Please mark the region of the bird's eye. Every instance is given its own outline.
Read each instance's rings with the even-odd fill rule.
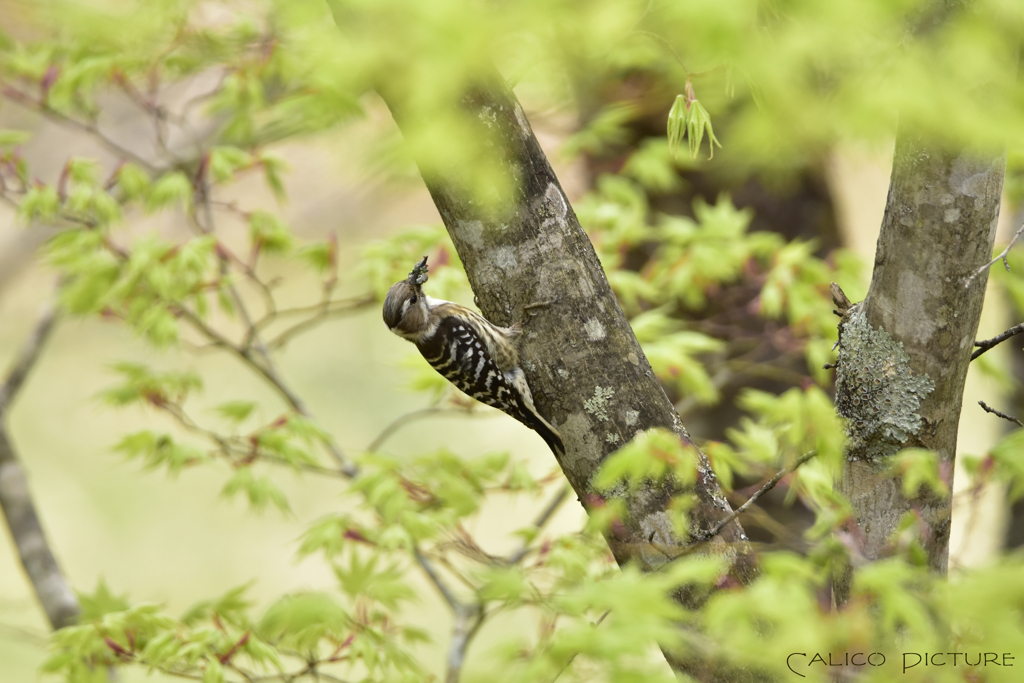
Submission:
[[[418,300],[418,298],[417,296],[413,296],[410,300],[411,305],[412,304],[416,304]]]

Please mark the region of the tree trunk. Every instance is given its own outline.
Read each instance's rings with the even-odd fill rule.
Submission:
[[[421,173],[462,260],[482,313],[499,326],[522,320],[526,330],[520,342],[521,360],[540,412],[559,429],[567,451],[558,462],[580,500],[588,510],[605,502],[590,482],[604,459],[642,431],[659,427],[673,431],[685,445],[693,445],[674,408],[658,382],[606,278],[596,254],[537,141],[517,99],[498,75],[463,98],[458,109],[469,123],[450,144],[476,146],[493,161],[498,160],[502,177],[489,191],[496,200],[481,202],[459,164],[437,159],[419,160]],[[698,500],[690,510],[690,537],[699,539],[732,511],[706,458],[696,448],[698,477],[693,491],[685,491],[673,481],[648,482],[634,492],[621,493],[628,515],[605,534],[618,564],[635,562],[650,572],[680,554],[688,541],[676,534],[667,511],[674,496],[693,492]],[[740,525],[734,520],[706,543],[704,551],[726,558],[734,578],[745,584],[755,575],[754,557]],[[414,145],[423,114],[410,108],[394,91],[383,94],[401,131]],[[713,676],[695,662],[682,663],[669,654],[670,665],[709,681]],[[527,321],[523,307],[539,301],[552,301]],[[697,597],[678,590],[676,599],[693,607]],[[434,138],[431,149],[444,149],[446,145]]]
[[[957,433],[964,384],[982,308],[988,272],[970,276],[990,260],[993,249],[1006,157],[967,151],[952,152],[925,144],[903,129],[898,135],[889,194],[877,247],[871,286],[866,299],[846,312],[840,325],[836,402],[839,413],[848,419],[849,444],[840,489],[852,503],[863,555],[869,561],[886,556],[890,537],[906,513],[919,514],[922,543],[931,566],[940,573],[946,570],[951,517],[950,499],[926,493],[908,501],[901,493],[902,479],[882,473],[883,459],[902,448],[915,447],[935,450],[940,460],[940,471],[951,489]],[[836,600],[841,603],[849,594],[849,570],[836,581]]]

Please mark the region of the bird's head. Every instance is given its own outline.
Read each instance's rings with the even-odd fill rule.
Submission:
[[[394,333],[404,338],[414,340],[425,330],[429,313],[429,299],[422,291],[422,284],[427,281],[426,256],[414,268],[407,279],[395,283],[388,291],[383,306],[383,319],[388,328]]]

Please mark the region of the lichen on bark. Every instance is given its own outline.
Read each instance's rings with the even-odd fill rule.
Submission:
[[[858,304],[848,310],[839,325],[839,350],[837,362],[837,412],[847,420],[847,459],[877,462],[896,453],[907,441],[910,436],[918,434],[923,424],[919,410],[921,403],[934,389],[934,382],[926,375],[915,374],[901,342],[895,341],[885,330],[873,328],[867,321],[863,308]]]
[[[934,571],[946,571],[952,512],[950,498],[925,493],[909,500],[902,494],[902,474],[882,471],[878,457],[903,446],[935,451],[948,486],[952,488],[963,389],[984,298],[987,270],[964,286],[971,274],[989,262],[993,248],[1006,160],[1002,151],[957,149],[921,138],[917,132],[901,128],[897,136],[889,194],[877,245],[870,289],[863,303],[838,312],[844,315],[837,373],[837,408],[855,426],[838,489],[851,503],[859,554],[871,562],[893,552],[892,536],[907,513],[915,514],[922,530],[919,540]],[[837,572],[833,594],[839,604],[848,598],[852,573],[848,569]],[[864,357],[849,356],[857,345],[869,350]]]

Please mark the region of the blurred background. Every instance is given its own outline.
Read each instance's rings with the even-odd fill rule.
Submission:
[[[7,419],[50,541],[73,587],[90,592],[103,580],[112,592],[181,612],[193,603],[252,581],[250,594],[259,605],[293,590],[330,589],[337,582],[324,562],[296,559],[299,535],[317,518],[346,508],[337,480],[290,473],[276,479],[291,501],[291,512],[252,513],[242,501],[219,496],[229,469],[189,467],[172,479],[111,451],[125,434],[142,429],[176,430],[157,410],[109,407],[96,396],[117,381],[111,365],[129,359],[160,369],[195,369],[206,387],[190,406],[197,416],[239,396],[258,401],[266,422],[284,407],[279,398],[232,356],[214,351],[197,353],[185,346],[156,350],[116,318],[64,316]],[[552,99],[549,83],[525,78],[515,90],[571,201],[584,202],[608,174],[632,179],[652,213],[691,217],[695,199],[714,204],[723,196],[752,213],[750,229],[814,242],[810,252],[823,260],[844,246],[863,262],[860,279],[840,283],[855,302],[865,294],[888,186],[893,136],[804,148],[784,158],[747,160],[729,144],[744,131],[743,110],[712,109],[722,149],[713,161],[670,160],[666,153],[666,119],[680,84],[669,69],[611,66],[607,72],[573,83],[574,98]],[[287,203],[278,203],[260,178],[251,174],[215,191],[218,202],[278,212],[302,243],[338,237],[339,296],[362,296],[367,283],[356,275],[364,246],[418,225],[440,223],[432,202],[400,146],[400,138],[384,103],[373,93],[360,97],[358,119],[262,144],[284,160]],[[395,418],[429,405],[429,396],[409,390],[411,346],[386,331],[376,305],[326,320],[289,344],[279,356],[279,370],[345,452],[365,449]],[[11,362],[55,288],[56,276],[39,254],[52,229],[20,219],[12,207],[0,207],[0,368]],[[401,454],[447,445],[465,454],[507,449],[538,478],[556,469],[538,436],[492,410],[409,423],[387,441],[386,451]],[[716,405],[701,405],[667,384],[696,442],[723,438],[742,413],[733,400],[742,389],[753,386],[776,393],[813,382],[805,357],[773,342],[746,367],[712,377],[722,398]],[[46,651],[47,626],[7,536],[0,548],[0,672],[4,681],[35,681]],[[42,182],[56,183],[69,156],[95,157],[106,170],[116,167],[119,157],[89,133],[6,96],[0,109],[0,127],[31,134],[18,149]],[[950,566],[983,565],[1007,542],[1024,540],[999,486],[959,499],[971,504],[955,515]],[[700,310],[675,310],[673,316],[705,331],[730,324],[756,340],[785,337],[787,326],[753,315],[760,288],[755,280],[707,289],[708,301]],[[147,116],[115,87],[100,87],[97,126],[108,138],[146,158],[158,159]],[[982,455],[1004,431],[1003,423],[980,412],[977,400],[1013,402],[998,383],[972,368],[961,423],[960,452]],[[509,533],[534,517],[544,496],[502,496],[473,521],[471,532],[494,553],[516,547]],[[318,298],[321,284],[301,258],[264,258],[260,275],[283,283],[277,291],[281,305],[308,305]],[[121,229],[134,237],[152,233],[172,242],[190,237],[187,215],[175,208],[149,215],[128,209]],[[51,28],[25,3],[0,1],[0,25],[19,42],[47,36]],[[159,88],[160,101],[173,111],[218,83],[214,69]],[[421,599],[408,613],[411,622],[443,633],[452,617],[423,580]],[[1009,302],[990,294],[979,337],[989,337],[1015,323]],[[244,253],[250,227],[230,214],[218,223],[219,237]],[[201,2],[195,21],[211,25],[238,19],[239,7]],[[766,507],[797,532],[810,522],[801,506],[782,507],[782,490]],[[552,523],[552,531],[578,529],[585,519],[580,505],[570,499]],[[487,651],[488,631],[526,628],[514,618],[489,623],[471,654],[469,669]],[[224,116],[196,106],[193,121],[200,135],[214,134]],[[1005,243],[1015,229],[1013,197],[1005,199],[997,242]],[[621,268],[642,271],[646,256],[640,248],[624,255]],[[441,672],[443,649],[421,646],[425,664]],[[997,365],[1010,365],[1009,349],[994,350]],[[644,161],[663,180],[644,182]],[[169,147],[185,150],[188,142],[171,134]],[[752,521],[754,540],[772,538]]]

